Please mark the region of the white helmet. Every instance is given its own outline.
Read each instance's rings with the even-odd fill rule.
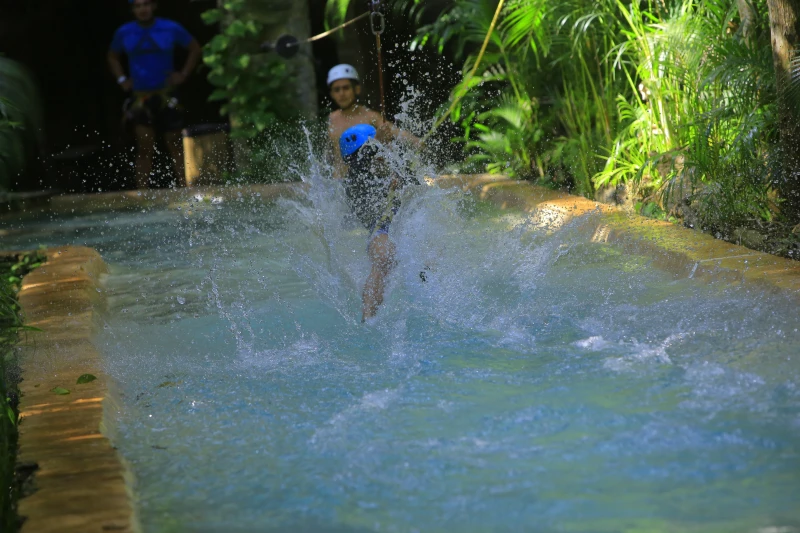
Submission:
[[[349,79],[358,82],[359,78],[358,74],[355,68],[348,64],[341,64],[330,69],[327,79],[327,85],[329,86],[335,81],[343,79]]]

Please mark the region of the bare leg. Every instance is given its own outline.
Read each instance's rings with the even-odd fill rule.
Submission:
[[[135,128],[136,146],[136,162],[135,164],[137,189],[148,188],[150,181],[150,174],[152,169],[155,143],[154,132],[153,128],[149,126],[137,124]]]
[[[386,233],[378,233],[371,241],[368,248],[368,252],[372,266],[370,274],[365,284],[362,295],[363,307],[362,321],[372,317],[377,313],[378,308],[383,302],[386,280],[394,265],[395,247]]]
[[[182,137],[180,132],[166,132],[163,136],[172,160],[175,177],[175,182],[177,187],[184,187],[186,186]]]

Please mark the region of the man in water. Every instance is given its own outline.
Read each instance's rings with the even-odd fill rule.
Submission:
[[[186,29],[176,22],[154,16],[158,3],[154,0],[129,0],[135,20],[120,27],[115,33],[107,55],[109,67],[124,92],[134,91],[126,110],[126,119],[134,123],[137,149],[136,162],[136,186],[143,189],[149,186],[155,148],[155,133],[162,134],[173,162],[176,184],[185,185],[182,143],[180,136],[182,117],[174,92],[188,77],[197,65],[201,55],[201,47]],[[182,69],[174,71],[173,54],[176,45],[187,48],[188,57]],[[129,75],[123,68],[121,58],[123,54],[127,56]]]
[[[347,166],[347,174],[344,180],[345,192],[350,206],[356,216],[366,228],[370,230],[368,253],[371,264],[371,270],[362,292],[362,322],[374,316],[383,301],[386,280],[394,265],[395,247],[389,236],[389,228],[393,217],[401,205],[397,196],[403,186],[415,180],[396,177],[384,176],[380,169],[376,168],[376,157],[378,149],[375,143],[369,141],[377,136],[377,129],[369,124],[358,124],[345,130],[339,138],[340,155]]]
[[[409,133],[401,130],[383,118],[381,114],[358,103],[358,97],[361,93],[361,87],[359,77],[355,68],[347,64],[341,64],[330,69],[327,79],[331,97],[339,109],[330,114],[328,128],[330,143],[334,152],[343,132],[353,126],[360,124],[371,125],[376,131],[376,136],[379,141],[386,142],[395,138],[419,148],[422,144],[420,139]],[[345,175],[344,160],[333,155],[332,160],[336,176],[341,177]]]

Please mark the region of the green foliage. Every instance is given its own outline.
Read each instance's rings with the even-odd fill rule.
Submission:
[[[41,105],[36,87],[29,74],[21,65],[4,57],[0,57],[0,191],[9,189],[12,182],[12,178],[22,172],[35,154],[42,142],[43,121]]]
[[[0,260],[0,264],[2,264],[3,274],[11,286],[18,290],[23,276],[34,269],[39,267],[47,259],[42,250],[34,252],[23,254],[10,262]]]
[[[232,137],[254,139],[278,121],[290,119],[295,115],[286,86],[291,74],[286,62],[274,54],[262,53],[259,48],[260,43],[266,40],[264,24],[249,15],[247,0],[227,0],[221,7],[204,12],[203,19],[208,24],[221,24],[221,33],[217,35],[203,48],[203,61],[210,70],[208,79],[216,89],[210,97],[210,101],[222,101],[221,114],[230,115],[233,128]]]
[[[0,347],[7,347],[15,344],[17,333],[21,330],[25,329],[21,322],[19,305],[16,300],[16,294],[20,287],[22,277],[42,264],[46,259],[42,251],[40,251],[12,256],[0,256],[0,295]]]
[[[336,26],[342,23],[346,20],[347,12],[351,3],[351,0],[329,0],[326,6],[326,13],[328,20],[332,21]]]
[[[797,48],[790,62],[789,73],[789,77],[791,81],[786,91],[786,97],[793,107],[795,112],[800,116],[800,48]]]
[[[554,175],[567,175],[577,193],[589,195],[592,191],[591,179],[602,166],[598,156],[601,147],[609,145],[613,139],[614,116],[612,112],[620,83],[615,81],[612,62],[604,60],[614,42],[608,37],[612,29],[602,11],[603,3],[585,1],[553,2],[549,0],[511,0],[505,5],[477,78],[468,89],[477,94],[465,99],[459,113],[469,119],[458,121],[465,131],[461,141],[470,154],[469,163],[484,157],[487,171],[504,169],[517,176],[543,178],[552,181]],[[420,29],[413,47],[432,45],[442,52],[449,46],[457,56],[465,59],[464,71],[470,69],[476,59],[473,53],[488,31],[497,2],[485,0],[459,0],[433,23]],[[454,92],[460,92],[467,88],[457,87]],[[477,148],[484,156],[473,153]]]
[[[466,149],[470,150],[466,163],[482,165],[488,173],[504,174],[516,178],[531,178],[540,166],[542,162],[534,160],[527,148],[539,142],[544,132],[538,122],[537,102],[527,99],[517,100],[506,96],[499,106],[491,108],[486,112],[478,114],[473,111],[463,119],[464,133],[463,140]]]
[[[638,199],[640,208],[655,217],[687,216],[686,222],[726,233],[733,226],[769,223],[780,210],[770,185],[774,166],[770,156],[777,141],[776,95],[766,0],[755,0],[747,39],[739,30],[739,13],[731,0],[507,0],[481,66],[467,88],[462,81],[452,94],[467,94],[449,117],[463,132],[454,140],[464,147],[467,169],[502,173],[553,183],[569,182],[573,191],[590,197],[596,187],[625,185]],[[456,0],[432,23],[419,29],[411,48],[428,47],[463,60],[463,73],[469,72],[488,29],[498,0]],[[800,81],[800,58],[792,62],[792,75]],[[396,0],[407,9],[418,5],[410,0]],[[342,12],[343,0],[332,3]]]
[[[0,531],[16,531],[16,517],[15,512],[16,490],[14,483],[14,468],[16,455],[17,437],[16,383],[18,378],[13,370],[16,366],[13,348],[17,341],[19,332],[25,330],[16,297],[23,276],[41,264],[45,258],[41,252],[20,255],[0,257]]]
[[[76,384],[84,384],[89,383],[97,379],[93,374],[87,374],[80,375],[76,381]]]
[[[356,17],[370,7],[365,0],[328,0],[326,7],[326,16],[329,26],[337,26],[346,21],[349,9],[351,5],[355,5],[359,9],[351,15]],[[428,3],[427,0],[382,0],[383,4],[400,15],[418,21]]]
[[[274,183],[292,181],[299,181],[313,171],[312,167],[318,159],[309,154],[325,154],[327,149],[326,122],[308,123],[302,120],[277,122],[269,126],[257,135],[249,138],[238,138],[234,140],[234,152],[237,159],[236,171],[223,173],[223,183],[228,184],[261,183]]]
[[[757,226],[772,221],[775,211],[770,180],[770,160],[761,139],[745,138],[738,143],[738,149],[730,149],[728,125],[722,121],[707,123],[705,128],[694,130],[690,145],[687,149],[688,159],[682,171],[676,172],[664,189],[664,196],[683,198],[682,216],[702,229],[728,238],[736,228]],[[682,194],[673,192],[676,186],[684,187]],[[774,120],[766,120],[769,124],[774,124]]]

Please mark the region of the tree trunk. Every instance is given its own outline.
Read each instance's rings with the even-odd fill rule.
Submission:
[[[302,41],[310,36],[310,22],[308,0],[251,0],[248,4],[248,10],[253,18],[263,23],[265,27],[264,40],[275,42],[280,35],[289,34]],[[301,48],[301,52],[287,61],[295,75],[295,81],[293,87],[287,87],[296,97],[297,107],[303,116],[312,120],[317,114],[316,76],[312,58],[310,45],[304,44]]]
[[[743,39],[749,44],[751,39],[753,23],[755,16],[754,8],[750,0],[736,0],[737,6],[741,21],[741,31]]]
[[[264,41],[275,42],[280,35],[289,34],[301,41],[310,37],[310,22],[309,9],[307,0],[248,0],[246,7],[248,16],[264,25],[264,34],[258,37]],[[286,60],[294,77],[294,81],[287,81],[286,90],[294,95],[294,106],[305,119],[312,121],[317,117],[317,94],[316,75],[313,63],[311,45],[303,44],[299,52],[295,57]],[[247,172],[251,167],[251,148],[245,139],[232,139],[235,165],[239,170]],[[232,113],[230,120],[232,128],[236,129],[240,125],[236,115]],[[217,0],[218,7],[223,8],[225,0]],[[231,23],[232,19],[223,21],[223,25]]]
[[[784,201],[782,212],[793,223],[800,222],[800,113],[791,98],[790,89],[792,83],[790,62],[800,50],[800,0],[767,0],[770,21],[774,68],[775,68],[778,101],[781,169],[781,175],[777,176],[776,185],[779,192]]]

